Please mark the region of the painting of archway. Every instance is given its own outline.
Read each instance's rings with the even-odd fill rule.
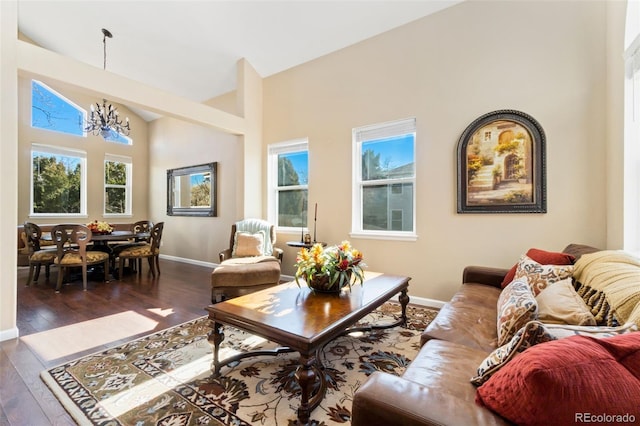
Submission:
[[[546,213],[545,140],[544,131],[537,121],[525,113],[513,110],[501,110],[486,114],[473,121],[464,131],[458,142],[458,213],[520,213]]]

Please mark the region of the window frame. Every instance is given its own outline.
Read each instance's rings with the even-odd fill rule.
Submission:
[[[30,153],[30,198],[29,217],[36,218],[87,218],[87,155],[86,151],[72,149],[36,143],[32,143]],[[80,213],[34,213],[34,175],[33,160],[35,152],[43,154],[48,154],[54,156],[61,156],[74,157],[80,160]]]
[[[358,127],[352,130],[352,223],[350,237],[355,238],[387,240],[416,241],[418,237],[416,229],[417,224],[416,213],[417,196],[416,183],[417,166],[416,157],[416,121],[415,117],[408,118]],[[364,188],[371,186],[390,185],[391,189],[396,184],[408,184],[412,184],[413,189],[412,202],[412,214],[413,222],[411,231],[383,230],[365,230],[363,224],[362,205]],[[369,180],[362,180],[362,144],[368,142],[409,134],[413,134],[413,158],[414,168],[412,177],[392,178]],[[375,138],[363,138],[366,134],[371,135],[376,134]]]
[[[132,177],[133,159],[128,156],[116,155],[107,153],[104,158],[103,165],[103,217],[128,217],[132,216]],[[107,213],[106,208],[107,197],[106,196],[107,188],[125,188],[125,213]],[[106,179],[106,162],[124,163],[126,168],[126,185],[121,185],[107,184]]]
[[[309,176],[307,176],[307,183],[304,185],[298,185],[282,187],[278,187],[278,156],[282,154],[286,154],[302,152],[307,152],[308,159],[307,168],[309,172],[309,151],[307,138],[300,138],[268,145],[267,166],[267,172],[268,190],[267,195],[268,221],[274,224],[276,229],[280,232],[287,233],[292,233],[308,232],[308,216],[307,219],[307,226],[303,227],[278,226],[278,208],[279,192],[286,189],[287,191],[296,190],[303,190],[307,191],[307,201],[309,198]],[[308,215],[308,204],[307,206],[307,217]]]

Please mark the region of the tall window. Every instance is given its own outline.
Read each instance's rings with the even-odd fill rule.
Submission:
[[[131,158],[106,154],[104,165],[105,196],[104,197],[104,215],[127,215],[131,214],[131,178],[132,162]]]
[[[280,228],[294,228],[298,230],[307,227],[308,195],[308,141],[304,139],[270,145],[268,151],[268,165],[269,187],[268,201],[269,211],[269,220]]]
[[[86,119],[86,111],[41,82],[36,80],[32,80],[32,108],[31,123],[32,127],[79,136],[85,136],[84,127],[84,123]]]
[[[73,151],[49,146],[33,144],[32,148],[31,211],[31,215],[73,216],[86,215],[86,153],[79,151]]]
[[[625,64],[626,68],[625,93],[624,174],[624,239],[623,244],[624,250],[640,253],[640,3],[629,1],[627,5],[627,11],[625,33]]]
[[[415,118],[357,128],[353,130],[354,161],[352,234],[355,236],[384,238],[415,239]]]

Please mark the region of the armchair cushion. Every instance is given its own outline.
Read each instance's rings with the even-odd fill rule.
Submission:
[[[234,241],[232,252],[232,257],[238,257],[259,256],[263,255],[265,248],[265,232],[261,230],[255,233],[239,231],[235,232]]]
[[[265,236],[264,241],[264,248],[261,254],[264,255],[273,255],[273,244],[275,241],[275,232],[272,233],[273,225],[266,221],[259,219],[246,219],[236,223],[236,231],[245,232],[250,234],[254,234],[263,231]]]

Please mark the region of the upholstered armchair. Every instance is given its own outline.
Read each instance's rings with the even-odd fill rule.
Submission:
[[[270,287],[278,284],[280,279],[280,266],[283,256],[283,250],[273,246],[276,241],[275,226],[268,222],[260,219],[245,219],[232,225],[229,248],[219,253],[220,263],[213,271],[211,277],[212,303],[239,296]]]
[[[236,257],[271,256],[275,257],[281,261],[283,257],[283,250],[275,247],[276,237],[275,226],[269,222],[259,219],[246,219],[232,224],[229,247],[218,254],[221,262]]]

